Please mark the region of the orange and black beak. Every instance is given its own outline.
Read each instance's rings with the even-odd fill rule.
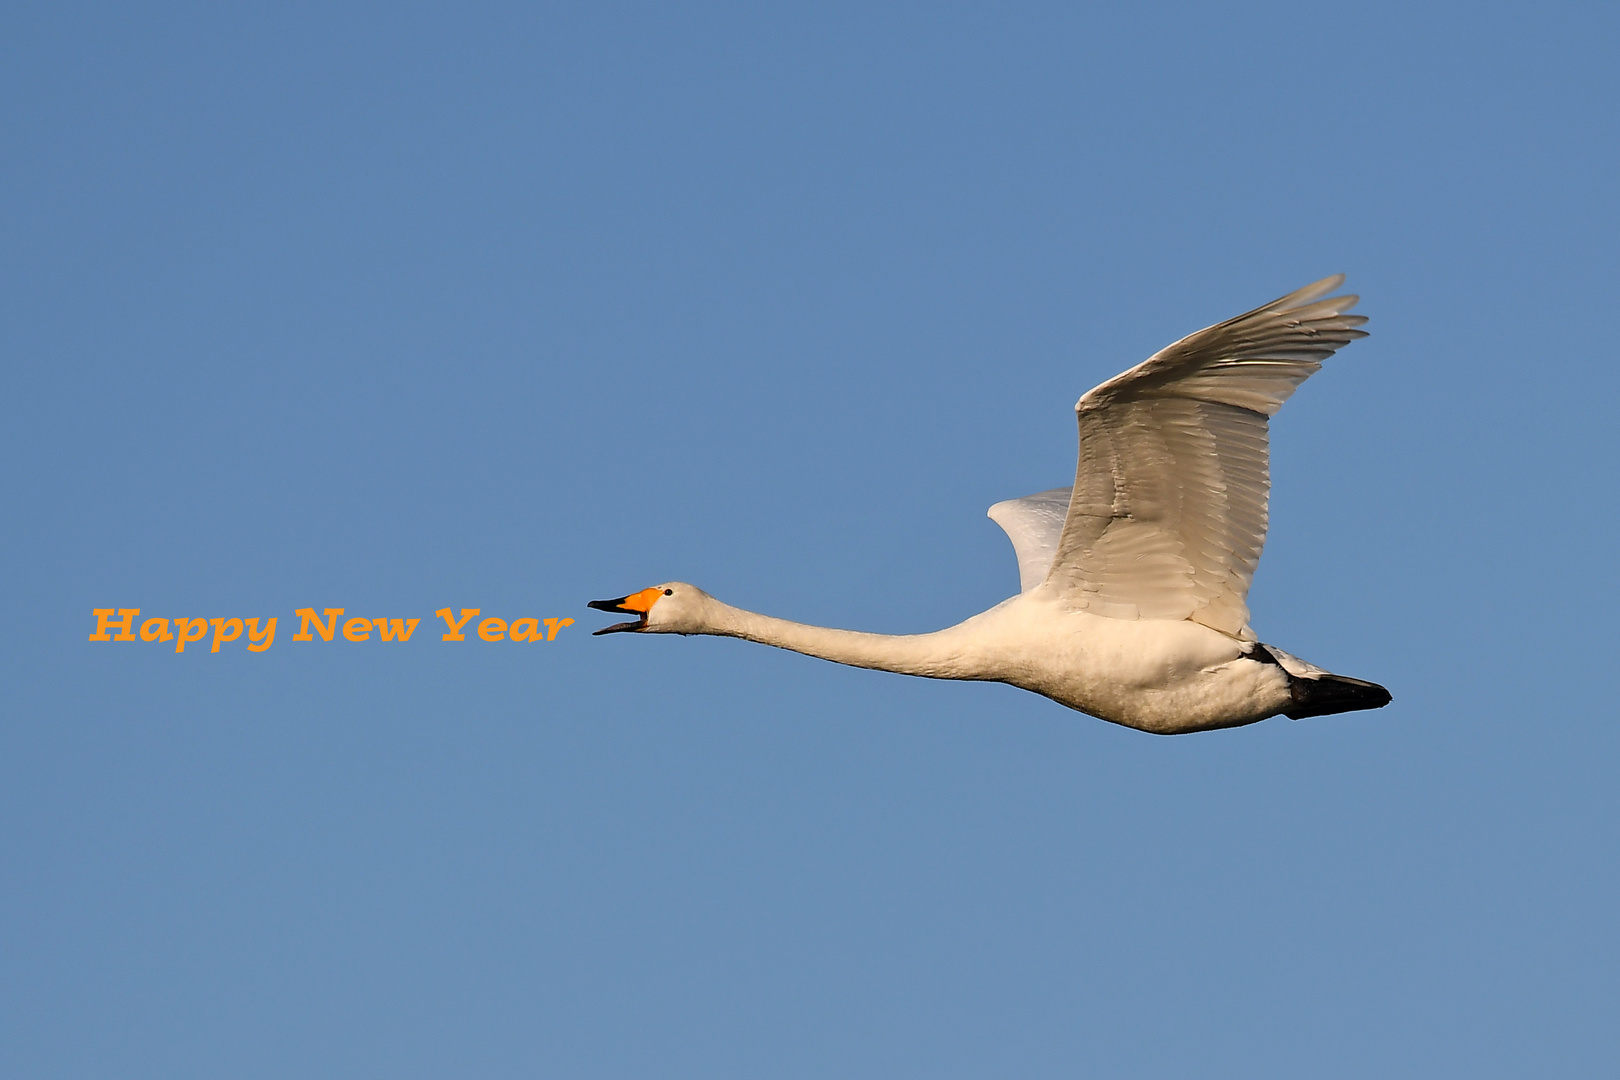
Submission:
[[[615,624],[593,632],[593,637],[611,633],[643,630],[647,624],[647,614],[656,600],[663,595],[659,588],[649,588],[636,593],[613,600],[600,600],[587,602],[590,608],[614,613],[633,614],[638,616],[637,620]]]

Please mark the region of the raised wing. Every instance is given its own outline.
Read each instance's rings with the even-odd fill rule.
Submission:
[[[990,507],[986,514],[1006,532],[1014,547],[1020,573],[1020,592],[1027,592],[1045,580],[1053,563],[1071,499],[1072,487],[1051,489],[1029,496],[999,502]]]
[[[1263,547],[1268,523],[1269,470],[1268,419],[1332,352],[1364,334],[1365,317],[1347,314],[1357,296],[1323,297],[1344,282],[1341,275],[1327,278],[1238,317],[1194,333],[1084,395],[1077,404],[1080,451],[1076,482],[1048,579],[1075,606],[1112,618],[1190,619],[1239,638],[1251,639],[1246,596]]]

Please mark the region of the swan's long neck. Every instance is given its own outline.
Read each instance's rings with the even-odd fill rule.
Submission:
[[[957,626],[932,633],[913,635],[883,635],[808,625],[735,608],[710,598],[709,626],[702,632],[745,639],[848,665],[920,676],[951,679],[982,679],[991,677],[984,667],[983,658]]]

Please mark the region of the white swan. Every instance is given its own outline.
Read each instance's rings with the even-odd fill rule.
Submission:
[[[1268,522],[1268,419],[1327,356],[1359,336],[1365,317],[1347,314],[1357,296],[1324,297],[1344,281],[1341,274],[1317,282],[1255,310],[1188,336],[1084,395],[1077,404],[1080,450],[1075,485],[998,503],[988,511],[1014,543],[1022,592],[982,614],[936,633],[890,636],[810,626],[736,609],[685,583],[671,582],[589,607],[637,617],[595,632],[691,633],[737,637],[845,664],[937,678],[1006,682],[1102,719],[1148,732],[1170,734],[1245,725],[1279,714],[1297,718],[1385,706],[1392,698],[1382,686],[1329,673],[1255,639],[1245,598],[1261,553]]]

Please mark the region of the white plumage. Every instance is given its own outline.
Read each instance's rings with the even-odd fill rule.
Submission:
[[[604,629],[743,637],[843,663],[934,677],[1009,682],[1104,719],[1148,731],[1172,733],[1241,725],[1281,713],[1296,717],[1380,707],[1391,699],[1384,687],[1326,672],[1255,640],[1245,599],[1265,541],[1269,490],[1268,419],[1332,352],[1360,336],[1364,317],[1348,314],[1357,296],[1327,296],[1344,281],[1342,275],[1324,279],[1252,311],[1188,336],[1085,394],[1076,405],[1080,450],[1074,485],[997,503],[988,512],[1012,540],[1020,572],[1020,595],[964,623],[933,634],[890,636],[806,626],[733,608],[684,583],[670,583],[591,607],[638,615],[638,620]]]

